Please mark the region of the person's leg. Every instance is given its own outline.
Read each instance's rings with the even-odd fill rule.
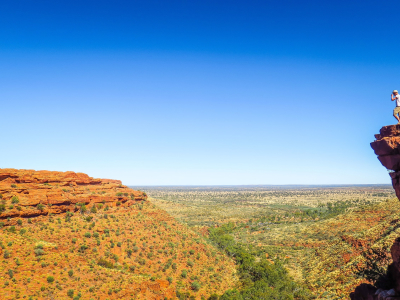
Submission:
[[[400,119],[398,115],[400,113],[400,109],[399,109],[400,107],[396,107],[393,112],[393,115],[400,124]]]

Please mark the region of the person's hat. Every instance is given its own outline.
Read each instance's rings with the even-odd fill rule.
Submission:
[[[393,90],[393,93],[398,93],[398,91],[397,90]]]

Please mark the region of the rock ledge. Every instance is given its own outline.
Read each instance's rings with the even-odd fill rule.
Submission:
[[[0,169],[0,220],[5,225],[12,225],[16,223],[18,218],[30,218],[43,215],[63,213],[69,211],[71,212],[79,210],[83,204],[86,209],[90,209],[96,204],[112,206],[128,206],[138,201],[143,201],[147,200],[147,195],[140,191],[135,191],[125,186],[118,180],[100,179],[96,179],[82,173],[25,170],[9,169]]]

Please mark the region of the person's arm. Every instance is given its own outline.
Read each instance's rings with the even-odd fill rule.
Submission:
[[[397,100],[396,99],[396,97],[393,97],[393,92],[391,95],[391,101]]]

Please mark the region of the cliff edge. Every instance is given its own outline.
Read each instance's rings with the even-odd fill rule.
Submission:
[[[376,140],[370,144],[371,146],[383,166],[390,171],[390,176],[392,180],[392,184],[398,198],[400,199],[400,125],[389,125],[381,128],[380,133],[375,135]]]

